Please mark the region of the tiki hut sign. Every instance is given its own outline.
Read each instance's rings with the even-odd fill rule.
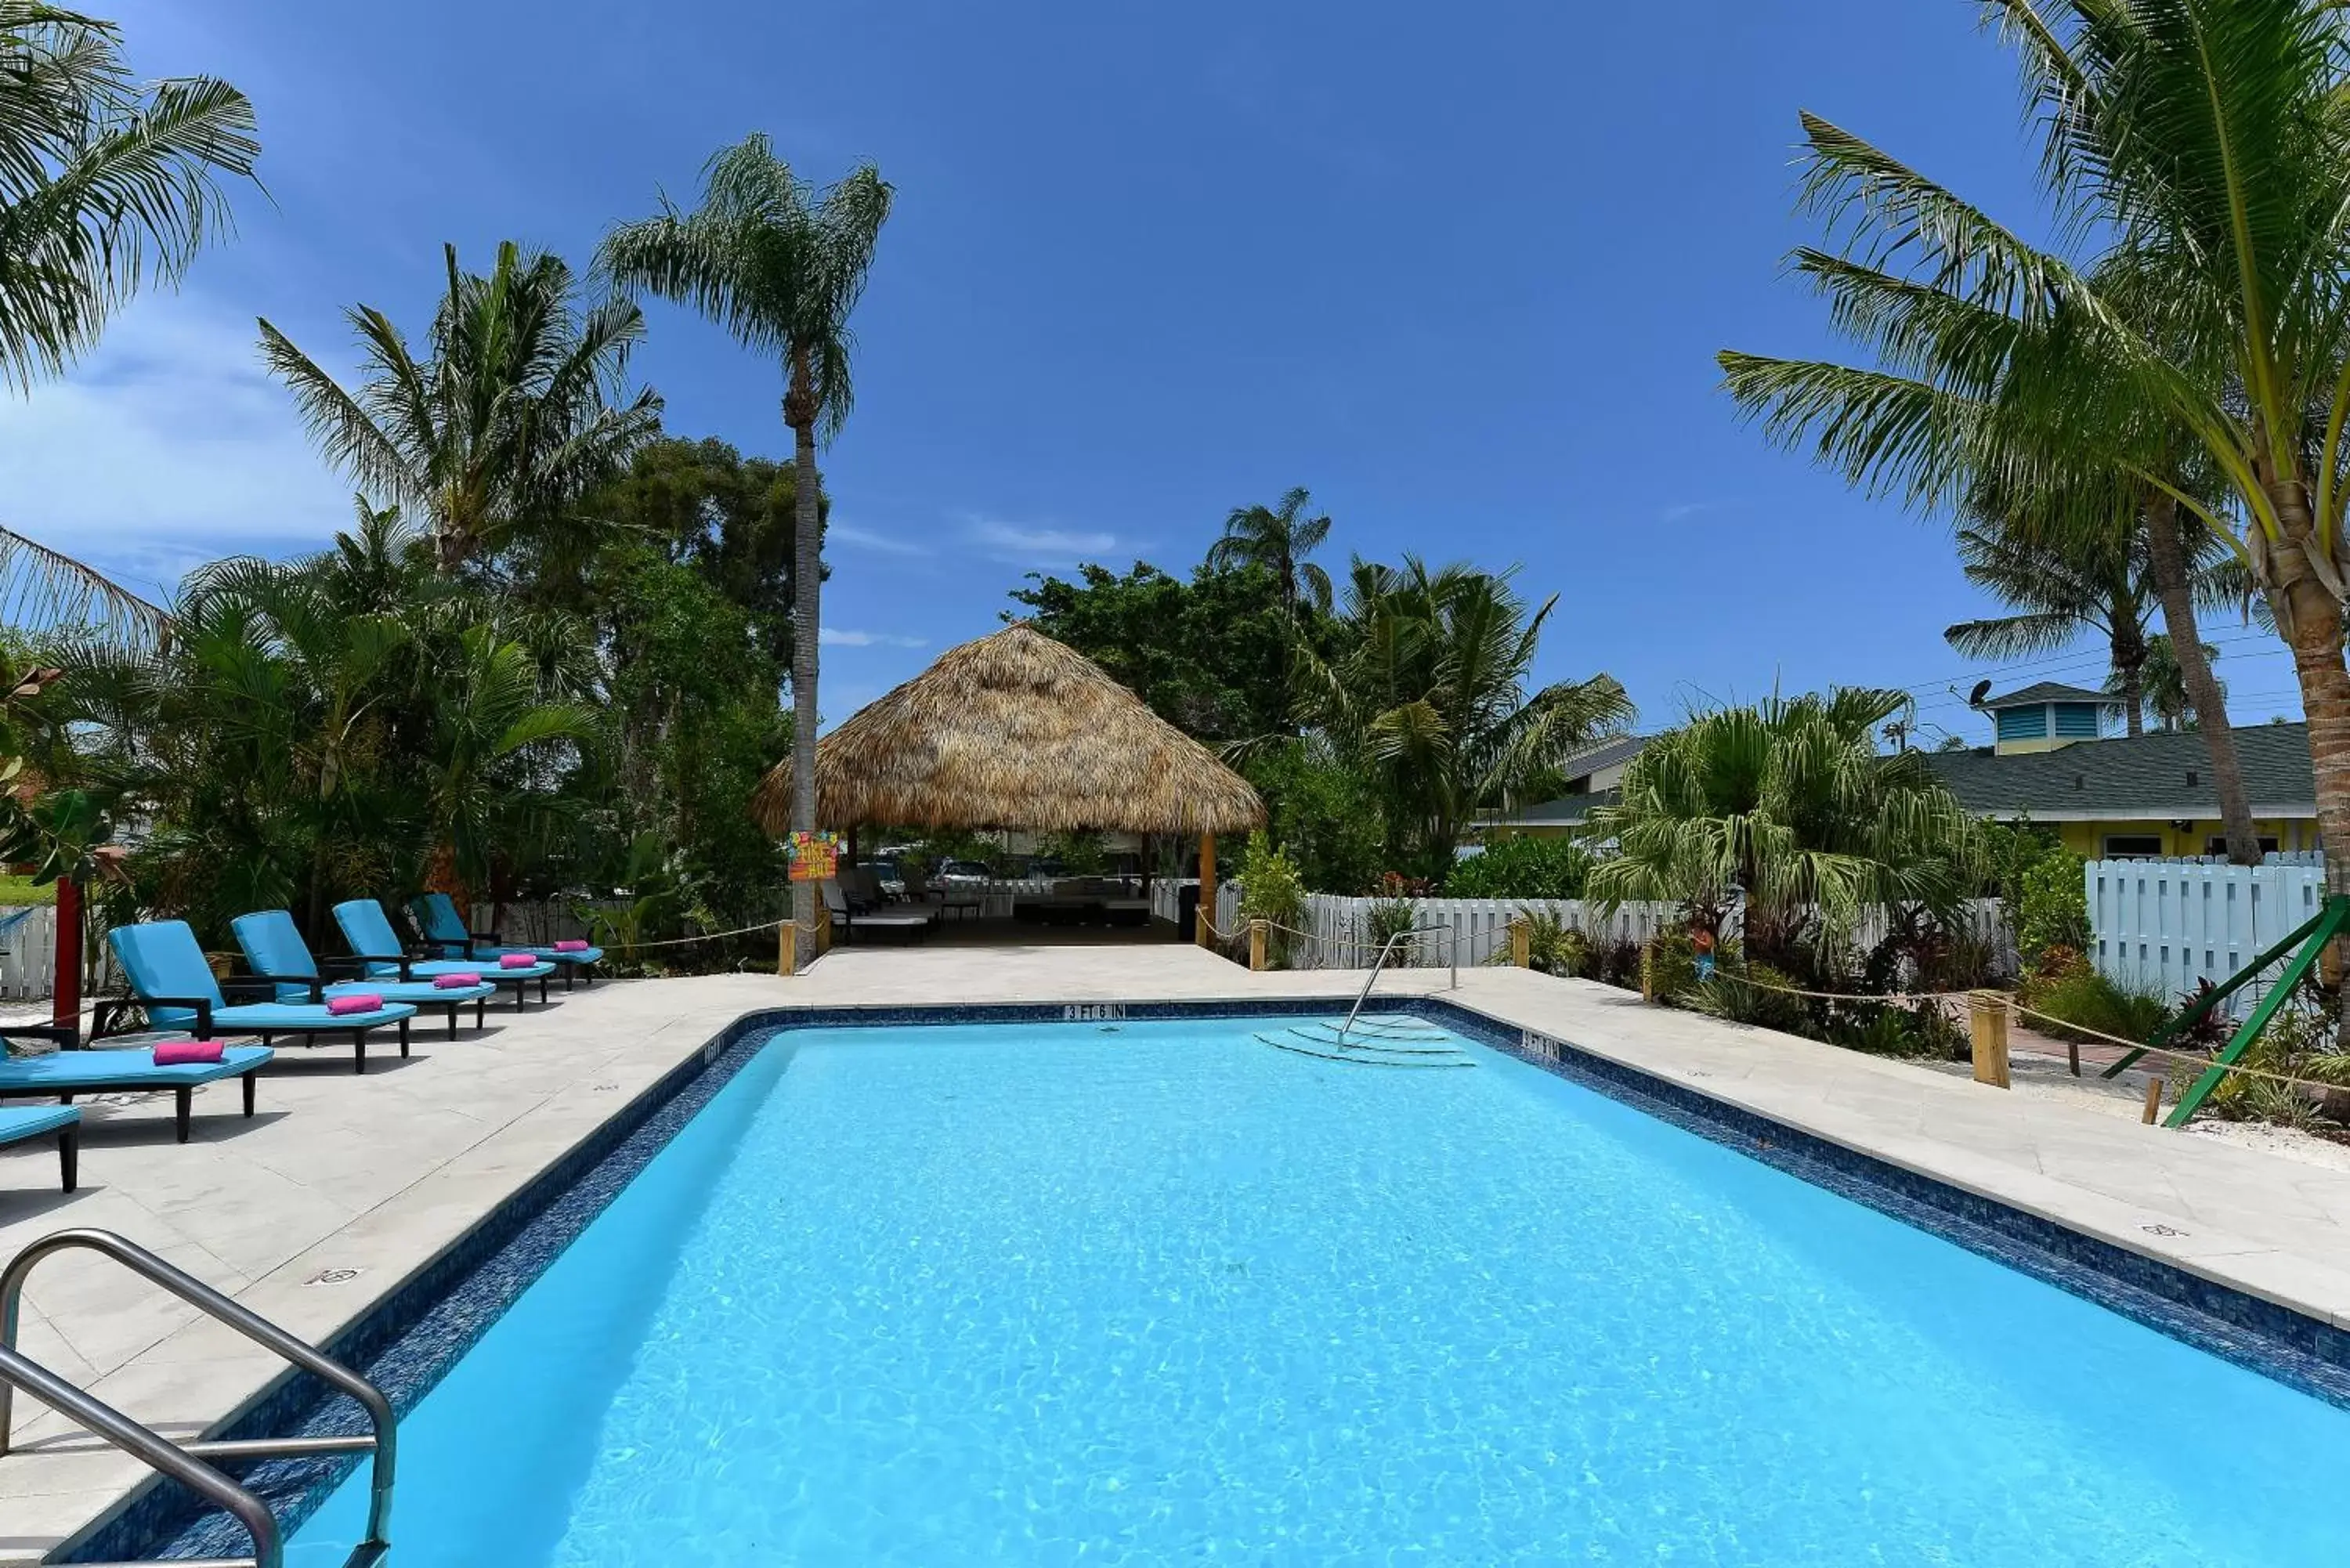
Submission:
[[[818,742],[817,826],[840,828],[867,824],[941,828],[1026,828],[1043,831],[1118,831],[1148,835],[1237,834],[1265,824],[1265,805],[1250,784],[1087,659],[1023,623],[946,651],[929,670],[860,711]],[[788,758],[767,774],[754,795],[754,814],[770,833],[790,829],[791,772]]]

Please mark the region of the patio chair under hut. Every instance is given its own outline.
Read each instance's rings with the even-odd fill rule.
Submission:
[[[1267,809],[1252,785],[1089,659],[1020,621],[998,632],[950,649],[926,670],[854,714],[817,744],[817,826],[845,830],[867,824],[942,829],[1123,832],[1145,836],[1198,836],[1203,901],[1216,884],[1216,837],[1263,826]],[[791,766],[788,757],[767,774],[754,794],[754,815],[778,837],[790,830]],[[1197,925],[1207,946],[1209,921]]]

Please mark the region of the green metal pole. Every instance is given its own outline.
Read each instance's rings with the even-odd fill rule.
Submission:
[[[2314,925],[2308,940],[2260,1004],[2210,1067],[2180,1100],[2164,1126],[2173,1128],[2183,1127],[2208,1096],[2227,1077],[2229,1069],[2253,1044],[2327,945],[2350,921],[2350,896],[2332,896]]]
[[[2159,1046],[2198,1023],[2220,1002],[2253,980],[2257,975],[2303,941],[2326,917],[2323,907],[2320,911],[2232,975],[2228,981],[2200,998],[2181,1015],[2158,1030],[2148,1041],[2148,1046]],[[2133,1050],[2101,1073],[2103,1078],[2112,1079],[2133,1065],[2146,1053]]]

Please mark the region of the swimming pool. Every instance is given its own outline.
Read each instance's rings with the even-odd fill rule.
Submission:
[[[404,1419],[393,1562],[417,1568],[802,1563],[1513,1563],[2299,1564],[2326,1560],[2342,1537],[2312,1469],[2350,1442],[2350,1415],[1503,1054],[1471,1044],[1475,1071],[1386,1072],[1271,1050],[1255,1037],[1295,1021],[1212,1020],[793,1030],[755,1054]],[[356,1480],[296,1532],[288,1562],[338,1566],[362,1518]]]

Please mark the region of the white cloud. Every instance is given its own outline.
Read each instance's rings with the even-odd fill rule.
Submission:
[[[840,544],[881,554],[904,556],[925,556],[933,553],[929,547],[919,543],[852,524],[828,521],[824,531],[827,543]]]
[[[919,649],[928,646],[928,639],[900,635],[837,628],[827,626],[819,628],[819,643],[827,646],[858,647],[883,647],[903,649]]]
[[[350,515],[350,488],[314,457],[287,395],[260,369],[252,319],[197,295],[160,294],[141,300],[114,323],[101,347],[65,379],[0,399],[0,520],[51,545],[163,587],[197,561],[236,550],[283,551],[326,544]]]
[[[1112,533],[1031,526],[975,515],[967,519],[972,538],[995,558],[1017,564],[1042,566],[1073,566],[1084,559],[1103,557],[1121,548],[1119,538]]]

